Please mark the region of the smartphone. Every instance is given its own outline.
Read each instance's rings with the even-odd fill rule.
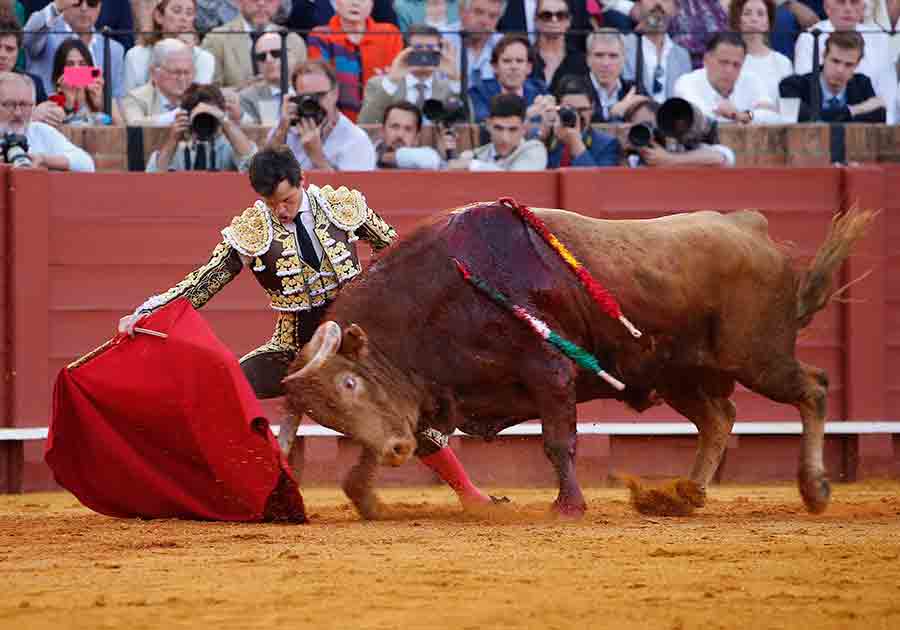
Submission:
[[[101,72],[100,68],[88,66],[68,66],[64,68],[63,79],[64,84],[70,87],[81,88],[90,86],[97,78],[101,76]]]
[[[407,65],[413,67],[436,67],[440,65],[441,55],[440,51],[432,50],[412,50],[407,57]]]

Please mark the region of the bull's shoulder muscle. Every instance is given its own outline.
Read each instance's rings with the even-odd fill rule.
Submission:
[[[271,214],[263,202],[257,201],[255,205],[248,208],[240,215],[232,219],[231,224],[222,230],[223,239],[237,251],[246,256],[258,256],[264,254],[270,247],[273,239],[274,231]]]
[[[744,210],[733,212],[726,215],[729,220],[739,227],[764,235],[768,235],[768,219],[761,213],[754,210]]]

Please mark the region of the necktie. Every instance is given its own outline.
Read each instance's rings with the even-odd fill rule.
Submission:
[[[196,153],[193,170],[202,171],[207,170],[206,142],[202,142],[198,143]]]
[[[416,104],[417,108],[421,111],[424,105],[427,86],[425,82],[421,81],[415,85],[417,91]]]
[[[296,233],[301,255],[305,262],[315,269],[319,269],[320,261],[310,236],[301,218],[302,214],[298,213],[295,218],[294,222],[296,227]]]
[[[253,76],[259,75],[258,63],[255,54],[255,44],[257,40],[262,34],[262,32],[256,31],[251,31],[249,32],[251,42],[250,45],[250,53],[252,72]]]
[[[826,105],[826,109],[833,110],[837,110],[841,109],[841,103],[838,98],[833,96],[833,97],[829,98]]]

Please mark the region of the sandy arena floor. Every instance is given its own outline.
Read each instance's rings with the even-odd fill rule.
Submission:
[[[163,521],[115,520],[91,513],[67,493],[0,496],[0,629],[30,630],[69,628],[224,628],[457,629],[530,628],[766,629],[771,628],[895,630],[900,627],[900,482],[835,485],[833,504],[824,516],[807,515],[793,486],[713,487],[708,506],[690,518],[645,518],[631,511],[624,488],[588,489],[589,515],[579,523],[559,523],[543,518],[555,491],[503,489],[515,504],[503,517],[489,521],[461,514],[445,488],[382,491],[382,498],[396,507],[393,521],[361,523],[337,490],[313,489],[304,493],[314,524],[301,526]]]

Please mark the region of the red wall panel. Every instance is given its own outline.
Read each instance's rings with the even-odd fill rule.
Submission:
[[[885,177],[886,202],[884,212],[884,228],[886,255],[883,263],[885,299],[884,322],[885,370],[886,383],[885,410],[886,419],[900,420],[900,166],[886,166]]]

